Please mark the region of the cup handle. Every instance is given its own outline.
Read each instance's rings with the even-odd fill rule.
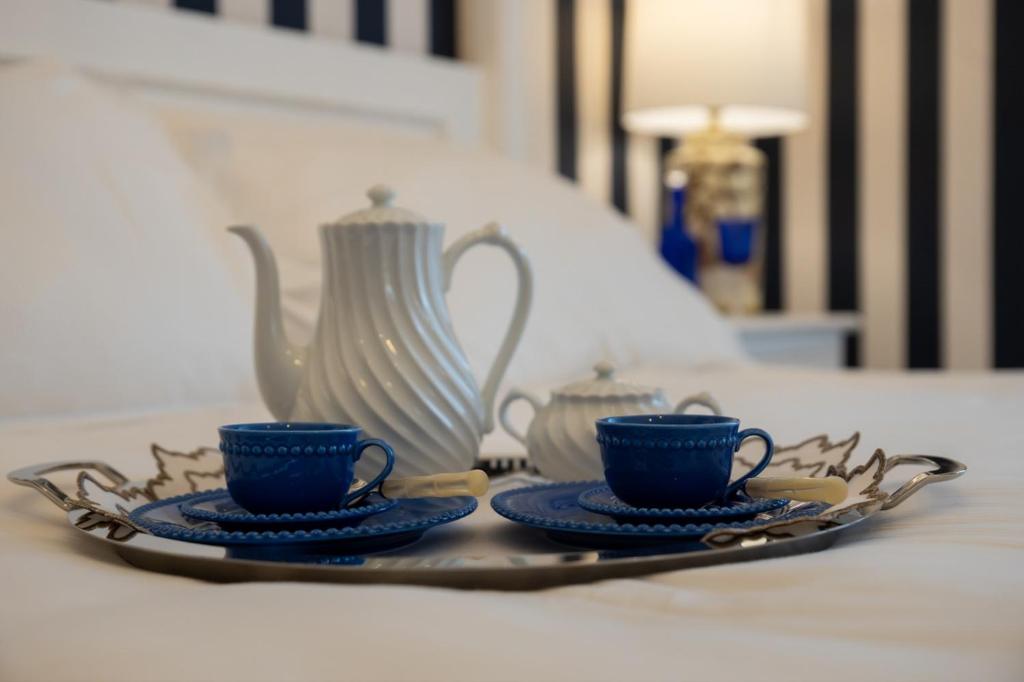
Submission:
[[[723,501],[731,499],[743,488],[748,480],[759,475],[767,466],[771,460],[774,453],[774,446],[772,438],[767,432],[756,428],[741,430],[737,435],[735,450],[737,452],[745,439],[755,437],[762,439],[766,446],[765,454],[755,467],[735,481],[728,485],[722,496]]]
[[[356,445],[355,461],[358,461],[363,451],[367,448],[373,446],[378,447],[385,452],[386,460],[385,465],[375,478],[358,489],[350,492],[344,499],[343,507],[371,492],[385,480],[390,474],[393,468],[395,456],[392,448],[385,441],[378,439],[373,438],[359,441]]]

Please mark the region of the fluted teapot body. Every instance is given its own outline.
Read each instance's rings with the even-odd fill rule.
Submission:
[[[324,421],[356,424],[370,436],[386,439],[396,452],[395,473],[404,476],[468,469],[477,461],[481,436],[493,429],[493,404],[496,391],[525,326],[532,290],[532,276],[525,256],[496,223],[483,227],[443,249],[444,227],[392,205],[393,192],[379,185],[368,192],[374,206],[320,227],[323,274],[320,312],[312,342],[306,347],[292,346],[285,337],[281,318],[276,267],[269,248],[255,227],[231,228],[249,244],[256,262],[257,292],[255,335],[256,370],[262,397],[276,419],[295,421]],[[519,278],[519,290],[512,322],[481,389],[455,336],[444,295],[459,257],[469,248],[480,243],[501,247],[513,258]],[[379,469],[381,464],[369,452],[356,468],[359,476]]]

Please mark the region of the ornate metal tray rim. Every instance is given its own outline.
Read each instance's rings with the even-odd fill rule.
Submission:
[[[160,469],[156,478],[134,483],[108,464],[96,461],[55,462],[22,468],[7,475],[12,482],[34,488],[67,512],[70,524],[86,537],[110,546],[128,563],[142,569],[221,582],[250,581],[294,581],[409,584],[477,589],[522,590],[648,574],[679,569],[784,556],[823,550],[833,545],[841,533],[862,523],[877,512],[892,509],[926,485],[959,477],[967,467],[952,459],[928,455],[899,455],[888,458],[878,449],[866,463],[846,471],[845,464],[858,440],[857,435],[840,444],[847,447],[840,462],[829,466],[827,472],[842,475],[849,480],[862,475],[868,482],[860,499],[831,513],[766,524],[754,530],[720,531],[703,538],[697,551],[681,544],[644,551],[574,550],[560,545],[550,552],[511,554],[443,554],[428,556],[393,556],[386,553],[361,557],[359,565],[305,563],[230,557],[228,548],[218,545],[203,545],[158,537],[133,526],[127,516],[100,505],[81,492],[84,485],[98,486],[102,492],[128,499],[123,490],[146,491],[151,499],[158,499],[152,487],[169,478],[157,452],[196,458],[202,451],[181,455],[153,447]],[[932,467],[906,481],[890,494],[878,489],[885,473],[902,464]],[[70,496],[46,477],[54,472],[78,470],[79,496]],[[113,484],[105,487],[88,472],[96,471]],[[811,439],[789,449],[797,449],[816,439]],[[796,459],[795,470],[803,465]],[[817,437],[830,446],[826,437]]]

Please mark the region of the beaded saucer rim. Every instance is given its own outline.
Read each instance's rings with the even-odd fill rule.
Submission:
[[[712,531],[746,529],[764,525],[766,521],[756,518],[744,521],[694,524],[674,524],[619,523],[613,520],[602,522],[566,521],[532,513],[515,510],[508,506],[506,500],[523,495],[531,495],[587,485],[591,485],[593,481],[575,481],[541,484],[517,488],[499,493],[491,501],[492,509],[500,515],[515,522],[546,530],[620,536],[681,538],[702,536]],[[584,509],[577,504],[578,510],[590,513],[595,513]]]
[[[129,519],[136,525],[150,533],[164,538],[208,544],[233,543],[269,543],[282,544],[294,542],[322,541],[372,537],[422,531],[463,518],[476,510],[478,503],[474,497],[442,498],[438,499],[464,500],[462,506],[412,520],[384,524],[289,530],[238,531],[189,529],[167,521],[154,521],[145,515],[164,506],[179,505],[187,499],[209,496],[209,490],[198,493],[189,493],[159,500],[143,505],[130,512]]]
[[[358,519],[384,512],[396,506],[397,500],[385,498],[377,493],[369,493],[367,500],[375,496],[381,498],[371,503],[363,503],[358,506],[315,512],[277,513],[254,513],[246,511],[239,504],[239,512],[217,512],[196,508],[196,505],[211,502],[222,496],[231,499],[227,488],[219,488],[203,492],[209,496],[205,499],[194,498],[183,502],[178,506],[182,515],[195,520],[237,524],[275,524],[314,523]]]
[[[672,508],[636,507],[619,500],[607,484],[597,484],[579,494],[577,501],[581,508],[595,513],[618,517],[685,518],[712,518],[749,516],[779,509],[789,504],[790,499],[776,498],[751,499],[726,505],[718,505],[695,508]],[[607,493],[616,504],[607,504],[593,501],[590,497]]]

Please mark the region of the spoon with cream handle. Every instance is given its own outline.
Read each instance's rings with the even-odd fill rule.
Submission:
[[[798,501],[808,501],[825,502],[833,505],[840,503],[846,499],[848,492],[847,482],[839,476],[828,476],[826,477],[792,477],[788,478],[760,477],[750,479],[746,482],[745,489],[748,495],[755,498],[786,498]]]
[[[441,497],[464,496],[482,497],[489,488],[489,478],[483,470],[471,470],[467,471],[436,474],[385,480],[380,487],[380,493],[385,497],[393,499],[420,497]],[[357,489],[366,484],[359,479],[354,479],[350,488]],[[350,503],[357,503],[365,495]]]

